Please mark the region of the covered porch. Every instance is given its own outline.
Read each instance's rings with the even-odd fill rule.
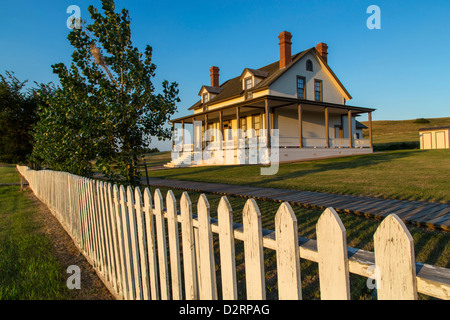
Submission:
[[[173,132],[173,150],[178,152],[183,151],[199,152],[205,150],[210,142],[218,143],[216,138],[205,135],[208,129],[213,129],[219,131],[222,138],[222,146],[228,150],[237,149],[241,138],[245,139],[246,143],[253,136],[265,140],[270,149],[272,140],[272,135],[276,132],[278,140],[277,145],[280,151],[280,161],[291,161],[312,158],[372,152],[372,113],[375,109],[366,108],[275,96],[265,96],[260,98],[250,99],[243,102],[207,110],[203,109],[192,115],[172,120]],[[369,126],[369,139],[363,139],[362,130],[357,128],[356,117],[362,114],[368,114]],[[248,132],[243,136],[238,136],[244,132]]]

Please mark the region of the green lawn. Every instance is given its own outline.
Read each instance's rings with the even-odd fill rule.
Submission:
[[[149,171],[149,176],[163,178],[209,182],[215,182],[263,187],[283,188],[344,194],[366,195],[405,200],[415,200],[450,203],[450,150],[399,150],[380,153],[320,160],[280,164],[278,174],[271,176],[261,176],[260,171],[260,166],[210,166]]]
[[[381,148],[387,145],[415,142],[419,143],[419,128],[438,126],[450,125],[450,116],[445,118],[430,118],[425,120],[429,123],[419,123],[415,119],[411,120],[387,121],[373,121],[372,133],[374,146]],[[367,129],[363,131],[365,137],[367,138],[369,134]],[[368,127],[369,125],[367,121],[361,122]]]
[[[20,176],[15,168],[15,166],[0,163],[0,183],[20,183]]]
[[[52,254],[52,243],[40,230],[41,226],[34,219],[37,209],[32,200],[22,193],[19,186],[0,186],[0,300],[68,299],[69,291],[62,276],[64,271],[58,261]],[[0,170],[0,183],[10,183],[19,182],[19,176],[14,166],[1,165]]]

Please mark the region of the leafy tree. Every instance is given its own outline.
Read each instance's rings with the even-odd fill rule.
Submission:
[[[38,119],[37,112],[38,104],[42,103],[39,92],[43,91],[50,92],[50,86],[41,84],[36,88],[31,88],[25,89],[27,81],[21,81],[15,76],[13,72],[6,71],[5,75],[0,75],[0,160],[12,163],[25,162],[32,151],[32,138],[31,133],[32,125],[36,123]]]
[[[76,173],[91,174],[91,160],[97,159],[96,164],[107,177],[112,180],[123,179],[133,185],[139,184],[138,157],[142,150],[149,147],[151,135],[161,139],[171,138],[171,131],[163,126],[174,113],[179,100],[176,82],[162,81],[162,93],[156,93],[152,81],[157,67],[152,62],[152,49],[148,44],[143,53],[132,45],[130,25],[131,21],[128,10],[124,9],[116,14],[114,0],[102,0],[103,14],[91,5],[88,9],[93,23],[88,25],[83,21],[81,29],[73,29],[67,37],[74,49],[70,68],[61,63],[52,66],[54,73],[58,75],[61,85],[54,96],[50,96],[48,100],[49,107],[41,111],[40,115],[42,119],[36,128],[36,141],[35,156],[60,169]],[[113,165],[119,169],[116,173],[113,169]]]

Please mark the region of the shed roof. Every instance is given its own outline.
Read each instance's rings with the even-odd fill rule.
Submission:
[[[430,131],[435,130],[450,129],[450,125],[446,125],[448,126],[443,126],[427,127],[418,129],[418,131]]]

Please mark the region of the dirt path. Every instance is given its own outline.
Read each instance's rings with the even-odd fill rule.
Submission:
[[[38,213],[35,217],[36,221],[41,227],[40,231],[46,235],[52,242],[54,250],[54,254],[63,267],[63,274],[61,278],[66,279],[71,275],[64,272],[71,265],[75,265],[79,267],[81,272],[81,288],[69,290],[71,294],[70,298],[76,300],[113,300],[115,299],[99,278],[92,267],[74,244],[71,238],[46,206],[35,197],[31,190],[28,187],[24,189],[24,194],[32,200],[38,209]]]

